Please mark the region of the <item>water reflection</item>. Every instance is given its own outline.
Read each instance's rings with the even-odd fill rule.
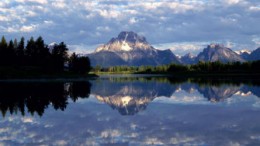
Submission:
[[[74,102],[78,100],[78,98],[85,98],[89,97],[91,84],[87,81],[83,82],[73,82],[71,83],[55,82],[6,82],[0,83],[0,108],[3,118],[8,111],[12,114],[21,112],[21,115],[25,115],[26,110],[33,115],[36,113],[40,116],[44,115],[44,110],[48,108],[50,104],[55,110],[65,110],[68,104],[68,99],[71,98]]]
[[[133,115],[141,111],[145,110],[148,104],[152,101],[157,98],[163,97],[170,98],[174,100],[175,95],[180,91],[186,91],[180,96],[185,100],[192,100],[192,99],[183,98],[183,96],[188,94],[192,94],[195,92],[202,94],[196,96],[202,96],[211,102],[217,102],[222,101],[235,95],[245,96],[253,94],[258,97],[260,96],[260,90],[257,80],[234,80],[204,79],[175,78],[155,77],[119,77],[121,78],[114,77],[109,78],[104,78],[99,81],[93,81],[92,93],[99,101],[108,104],[113,109],[118,110],[121,115]]]
[[[106,77],[101,79],[82,82],[34,82],[0,83],[0,108],[5,117],[0,119],[0,145],[203,145],[260,145],[260,128],[259,124],[260,120],[259,113],[260,112],[259,87],[257,80],[216,80],[188,79],[156,77],[155,78],[147,77],[130,78],[120,77]],[[122,115],[132,115],[130,116],[120,116]]]
[[[149,103],[155,100],[159,100],[167,98],[166,102],[195,102],[204,97],[204,101],[213,102],[224,102],[229,98],[233,97],[234,95],[243,97],[253,95],[260,97],[260,88],[258,80],[228,80],[189,78],[177,78],[155,77],[102,77],[96,80],[75,82],[4,82],[0,83],[0,111],[4,117],[8,111],[10,114],[19,113],[24,116],[26,112],[32,115],[36,114],[42,116],[45,110],[51,106],[56,110],[64,111],[68,104],[69,99],[75,102],[79,99],[88,98],[91,94],[100,102],[108,105],[113,109],[118,111],[122,115],[134,115],[146,109]]]

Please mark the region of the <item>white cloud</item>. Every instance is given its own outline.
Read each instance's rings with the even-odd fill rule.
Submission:
[[[131,17],[133,18],[130,18],[129,22],[130,24],[134,24],[138,22],[138,21],[135,17]]]
[[[55,23],[51,20],[46,20],[45,19],[44,24],[51,25]]]
[[[16,2],[24,3],[29,2],[31,2],[41,4],[46,4],[49,2],[46,0],[16,0]]]
[[[156,138],[146,138],[144,142],[145,145],[164,145],[164,144],[160,139]]]
[[[58,140],[54,142],[54,145],[60,145],[58,146],[68,145],[68,142],[64,140]]]
[[[34,123],[34,119],[30,117],[25,117],[21,119],[24,123]]]
[[[98,9],[100,10],[97,10],[100,16],[105,17],[103,18],[108,18],[109,19],[114,18],[118,19],[121,13],[119,11],[113,10],[104,10]]]
[[[196,8],[200,8],[198,7],[195,6],[195,7],[192,5],[187,4],[183,4],[175,2],[171,2],[173,3],[166,3],[165,5],[172,9],[175,13],[183,13],[189,10],[195,10]]]
[[[9,21],[8,17],[4,16],[0,16],[0,21]]]
[[[107,26],[99,26],[95,29],[99,31],[108,32],[112,30]]]
[[[30,11],[30,10],[26,12],[28,17],[33,17],[37,15],[37,13],[33,11]]]
[[[176,136],[171,138],[170,141],[170,143],[176,145],[180,145],[191,142],[195,141],[195,138],[192,137],[182,136],[178,134],[176,134]]]
[[[256,37],[251,40],[257,45],[260,45],[260,37]]]
[[[101,138],[105,138],[112,137],[113,138],[118,137],[122,134],[121,133],[120,131],[115,129],[111,130],[110,129],[108,130],[102,131],[100,136]]]
[[[249,9],[251,11],[260,11],[260,6],[250,6]]]
[[[241,47],[246,45],[251,49],[255,49],[256,43],[251,39],[259,37],[260,30],[258,26],[260,20],[258,19],[259,5],[257,1],[232,0],[224,1],[207,1],[202,0],[190,1],[183,1],[175,0],[169,1],[159,0],[137,1],[130,0],[122,1],[108,1],[104,0],[96,1],[74,0],[59,0],[55,1],[49,0],[14,0],[16,2],[6,1],[0,1],[0,13],[1,31],[6,32],[9,37],[17,37],[18,33],[26,32],[29,35],[35,35],[35,32],[40,35],[44,36],[47,40],[54,41],[62,40],[71,45],[80,45],[87,46],[95,44],[105,43],[112,37],[116,36],[120,31],[129,30],[137,32],[144,35],[151,44],[165,44],[175,42],[175,45],[166,47],[178,52],[187,53],[191,51],[195,53],[202,48],[197,42],[224,42],[229,41],[235,43]]]
[[[243,0],[225,0],[226,3],[230,5],[238,4],[238,3],[242,1]]]
[[[29,25],[27,26],[22,26],[20,29],[21,32],[33,32],[37,27],[37,25]]]
[[[162,50],[166,49],[170,49],[173,52],[178,55],[184,55],[190,52],[195,55],[203,49],[209,44],[211,43],[209,42],[182,42],[180,43],[171,43],[157,44],[153,45],[158,49]]]
[[[17,32],[17,29],[13,27],[6,27],[8,28],[5,29],[3,30],[9,33],[12,33]]]
[[[62,9],[66,8],[67,6],[64,0],[58,0],[60,1],[56,1],[51,3],[55,8]]]
[[[145,3],[141,2],[140,5],[141,6],[146,10],[154,10],[161,6],[162,6],[163,3],[161,2],[143,2]]]
[[[69,45],[68,47],[70,51],[70,53],[76,52],[80,54],[85,54],[93,52],[100,44],[92,45],[76,44],[78,45]]]

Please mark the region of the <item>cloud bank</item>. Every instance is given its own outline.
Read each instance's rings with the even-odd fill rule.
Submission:
[[[151,44],[167,44],[172,43],[181,45],[185,43],[185,46],[191,45],[190,50],[194,52],[194,47],[201,43],[208,42],[230,42],[237,45],[233,46],[235,50],[247,48],[252,50],[259,46],[260,34],[259,22],[260,8],[260,2],[256,0],[230,0],[224,1],[218,0],[214,1],[196,0],[174,0],[170,1],[164,0],[148,0],[144,2],[131,0],[117,0],[113,1],[103,0],[96,1],[92,0],[88,1],[82,0],[58,0],[54,1],[50,0],[16,0],[12,1],[0,1],[0,32],[8,38],[18,38],[22,36],[28,37],[32,36],[36,37],[40,35],[44,37],[48,43],[53,42],[65,41],[68,45],[75,46],[79,45],[82,52],[89,52],[93,50],[92,46],[99,44],[105,43],[112,37],[116,36],[120,31],[127,30],[134,31],[146,37]],[[187,53],[182,51],[181,47],[178,49],[174,47],[173,51],[177,53]],[[167,45],[161,49],[166,49]],[[82,50],[82,45],[85,46]]]

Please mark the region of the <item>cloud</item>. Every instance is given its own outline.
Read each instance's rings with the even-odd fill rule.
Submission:
[[[109,32],[110,30],[111,29],[107,26],[102,27],[104,26],[98,26],[96,29],[99,31]]]
[[[8,17],[4,16],[0,16],[0,21],[9,21]]]
[[[238,4],[238,3],[242,1],[240,0],[226,0],[225,2],[230,5]]]
[[[253,11],[257,11],[255,12],[260,11],[260,6],[251,6],[250,5],[249,10]]]
[[[57,0],[59,1],[52,2],[51,5],[56,8],[59,9],[63,9],[67,7],[67,6],[64,0]]]
[[[15,38],[25,33],[29,36],[41,35],[49,42],[56,42],[63,41],[70,45],[77,45],[86,46],[87,53],[89,51],[87,46],[103,43],[105,43],[113,37],[117,36],[120,31],[129,30],[134,31],[145,36],[151,44],[176,44],[186,42],[193,46],[181,47],[184,48],[190,48],[191,51],[197,50],[197,46],[196,42],[231,42],[240,46],[248,46],[251,50],[258,47],[256,43],[252,40],[255,38],[259,38],[260,30],[258,26],[260,22],[258,18],[260,14],[258,1],[233,0],[223,1],[207,1],[202,0],[190,1],[180,1],[176,0],[170,1],[159,0],[139,1],[128,0],[124,1],[110,1],[102,0],[98,1],[72,0],[59,0],[55,1],[47,0],[17,0],[13,1],[0,1],[0,31],[5,34],[8,38]],[[177,45],[170,47],[174,51]]]
[[[49,2],[46,0],[16,0],[16,2],[23,3],[28,3],[28,2],[42,4],[46,4]]]
[[[177,55],[184,55],[188,53],[193,53],[191,54],[196,55],[204,48],[209,44],[211,43],[209,42],[181,42],[179,43],[171,43],[157,44],[153,45],[156,46],[154,47],[161,50],[165,49],[169,49]]]
[[[21,32],[31,32],[35,30],[37,26],[35,25],[31,25],[27,26],[22,26],[20,29]]]

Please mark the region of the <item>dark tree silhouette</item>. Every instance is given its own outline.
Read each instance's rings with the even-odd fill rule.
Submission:
[[[84,56],[78,57],[80,56],[78,56],[74,53],[73,53],[70,58],[69,63],[69,67],[70,71],[81,74],[84,74],[89,72],[91,68],[90,61],[88,57]]]
[[[7,78],[15,76],[20,77],[43,76],[57,75],[63,73],[60,75],[65,75],[82,74],[88,73],[90,70],[90,61],[88,57],[80,57],[75,54],[69,58],[67,45],[63,42],[62,42],[51,47],[45,44],[43,39],[40,35],[36,40],[32,37],[27,41],[27,44],[25,44],[25,40],[23,36],[18,43],[17,40],[10,40],[8,44],[4,36],[2,36],[0,44],[0,78]],[[68,62],[70,65],[68,70]]]
[[[2,66],[7,64],[5,64],[6,60],[5,62],[6,56],[6,52],[8,45],[4,36],[1,38],[0,47],[0,65],[2,65]]]
[[[68,59],[68,49],[66,45],[65,46],[64,42],[62,42],[58,45],[55,44],[52,50],[52,54],[51,52],[52,58],[52,64],[53,70],[59,71],[60,72],[64,70],[64,64]]]

